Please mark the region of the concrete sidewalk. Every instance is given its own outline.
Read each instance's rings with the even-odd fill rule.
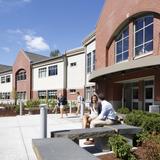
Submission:
[[[36,158],[32,148],[32,139],[35,138],[40,138],[40,115],[23,115],[25,116],[7,117],[1,117],[0,120],[0,160],[36,160]],[[82,128],[81,122],[80,118],[74,116],[76,115],[70,115],[67,117],[61,118],[60,119],[60,115],[56,114],[48,114],[48,120],[47,118],[48,123],[47,127],[48,127],[47,137],[50,137],[50,131],[62,130],[69,129],[77,129]]]

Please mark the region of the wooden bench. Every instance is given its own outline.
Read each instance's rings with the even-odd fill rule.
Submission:
[[[107,138],[116,133],[120,134],[124,136],[128,139],[130,144],[133,144],[133,139],[135,135],[141,131],[141,129],[142,128],[129,125],[123,124],[120,124],[116,125],[108,125],[104,127],[89,128],[83,129],[76,129],[64,131],[61,131],[51,132],[51,137],[63,137],[68,138],[72,140],[78,144],[79,144],[79,139],[89,138],[90,137],[94,138],[95,142],[95,146],[100,149],[102,150],[109,149],[105,147],[105,146],[107,142]]]
[[[33,139],[32,141],[32,145],[37,158],[37,160],[74,160],[99,160],[99,159],[82,148],[80,147],[71,140],[66,138],[47,138],[45,139]]]

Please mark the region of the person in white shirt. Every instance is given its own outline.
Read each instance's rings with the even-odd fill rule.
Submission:
[[[103,94],[99,94],[98,97],[99,101],[100,99],[101,105],[102,106],[101,113],[96,117],[98,118],[93,119],[90,124],[91,129],[92,128],[96,127],[96,125],[100,125],[109,124],[107,125],[115,124],[117,121],[118,116],[117,115],[112,105],[112,104],[105,100],[105,98]]]
[[[82,99],[83,99],[79,92],[77,92],[77,108],[76,115],[78,115],[80,111],[80,108],[82,103]]]
[[[83,116],[82,123],[82,128],[90,128],[90,122],[97,117],[100,112],[101,108],[101,105],[98,101],[98,97],[95,95],[94,94],[91,98],[91,102],[89,108],[89,113],[87,113]],[[93,144],[94,142],[94,140],[89,138],[88,137],[84,143],[86,145]]]

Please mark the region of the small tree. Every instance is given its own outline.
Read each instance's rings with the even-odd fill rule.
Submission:
[[[15,89],[16,88],[13,88],[12,93],[12,97],[14,101],[15,106],[17,103],[17,93]]]
[[[55,57],[61,55],[60,51],[57,49],[54,50],[50,52],[50,57]]]

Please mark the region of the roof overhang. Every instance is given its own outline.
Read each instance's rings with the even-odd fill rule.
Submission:
[[[155,65],[160,65],[160,56],[155,56],[151,55],[153,56],[149,56],[138,58],[140,59],[135,59],[133,60],[120,63],[115,64],[98,70],[92,72],[92,73],[89,77],[89,81],[92,82],[96,81],[96,79],[102,76],[103,76],[119,72],[132,70],[134,69],[138,69],[146,67],[157,66]]]

